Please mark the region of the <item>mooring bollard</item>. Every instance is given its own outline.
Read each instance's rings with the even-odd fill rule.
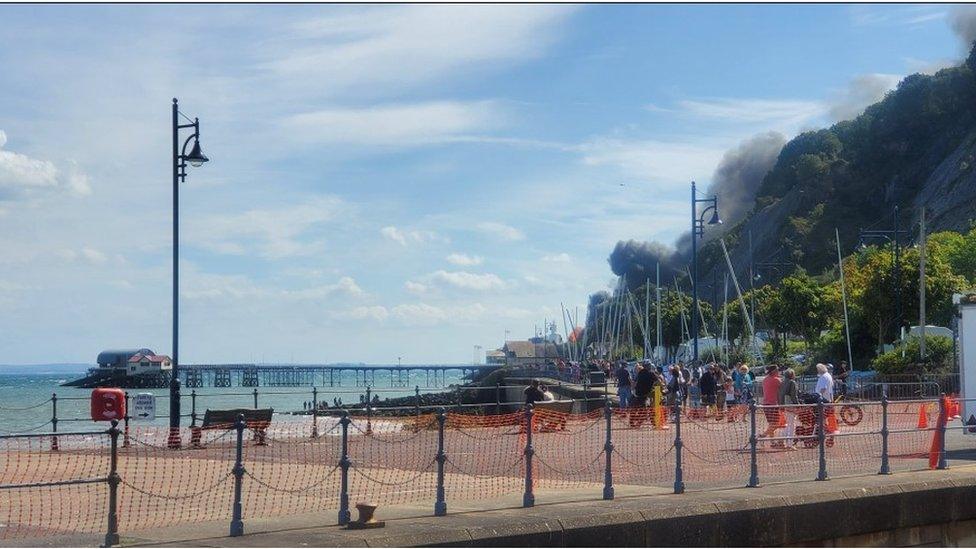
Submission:
[[[317,424],[318,401],[317,398],[317,387],[313,386],[312,397],[313,395],[312,404],[312,438],[317,438],[319,435]]]
[[[606,423],[606,435],[604,448],[605,454],[605,467],[603,497],[604,500],[613,500],[615,493],[613,484],[612,469],[612,454],[614,447],[612,441],[612,410],[609,398],[605,400],[604,414]]]
[[[676,463],[675,470],[674,494],[682,494],[685,490],[685,486],[683,481],[682,458],[682,452],[683,442],[681,439],[681,399],[679,394],[674,402],[675,432],[675,438],[674,442]]]
[[[946,394],[942,393],[939,399],[939,413],[938,420],[939,437],[938,460],[936,469],[941,470],[947,469],[947,458],[945,446],[948,417],[948,411],[946,403]]]
[[[756,416],[757,406],[754,399],[749,399],[750,426],[750,435],[749,439],[750,449],[750,475],[747,487],[759,487],[758,468],[758,445]]]
[[[883,393],[881,401],[882,413],[882,427],[880,432],[882,445],[881,454],[881,466],[879,474],[884,475],[890,474],[889,461],[888,438],[889,434],[888,423],[888,398],[886,393]]]
[[[351,520],[351,516],[349,506],[348,483],[348,473],[351,462],[348,455],[348,427],[351,422],[348,411],[343,410],[340,421],[342,427],[341,454],[339,463],[340,469],[340,506],[338,514],[338,524],[341,526],[348,524]]]
[[[826,409],[822,398],[817,405],[818,416],[817,421],[819,434],[818,438],[819,446],[819,466],[816,480],[821,481],[828,480],[825,454],[826,450],[826,440],[825,419]]]
[[[242,482],[245,471],[243,464],[243,435],[246,425],[245,419],[243,414],[239,414],[235,422],[236,438],[236,455],[235,464],[232,471],[234,476],[234,491],[232,509],[232,519],[230,525],[230,536],[234,537],[243,535],[244,529],[242,518]]]
[[[120,483],[120,477],[118,473],[118,437],[120,433],[117,419],[111,420],[111,426],[107,432],[110,438],[111,445],[110,464],[110,470],[107,480],[109,491],[107,530],[104,545],[110,547],[119,544],[118,523],[118,486]]]
[[[525,486],[523,498],[523,507],[530,507],[534,506],[535,500],[533,489],[533,475],[532,466],[534,451],[532,443],[533,432],[533,404],[527,404],[525,412],[526,444],[524,449],[525,465]]]
[[[51,421],[52,425],[52,432],[57,434],[57,425],[58,421],[57,414],[57,397],[56,393],[52,393],[52,417]],[[59,451],[59,441],[57,436],[52,436],[51,443],[51,451]]]
[[[437,478],[436,499],[434,509],[435,516],[442,516],[446,515],[447,507],[445,496],[444,481],[444,471],[445,463],[447,458],[444,446],[445,425],[447,418],[446,411],[443,407],[439,409],[437,418],[438,424],[438,447],[436,459],[437,463]]]

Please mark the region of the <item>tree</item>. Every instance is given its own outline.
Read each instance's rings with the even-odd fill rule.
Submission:
[[[774,303],[774,309],[772,313],[776,325],[783,327],[790,333],[801,336],[807,345],[816,339],[827,324],[829,310],[816,281],[804,272],[800,271],[781,280],[778,295]]]

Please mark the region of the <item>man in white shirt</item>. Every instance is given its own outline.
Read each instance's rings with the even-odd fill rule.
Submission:
[[[833,394],[834,382],[832,377],[828,370],[827,366],[819,362],[816,366],[818,374],[818,378],[816,386],[816,391],[825,403],[829,403],[833,401]]]

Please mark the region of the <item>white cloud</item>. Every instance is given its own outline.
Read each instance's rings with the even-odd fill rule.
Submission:
[[[599,138],[586,143],[580,147],[583,163],[592,166],[614,166],[624,175],[662,185],[668,185],[689,183],[698,174],[704,175],[712,173],[725,151],[726,147],[688,142],[669,142],[653,140],[633,141],[619,139]]]
[[[436,284],[442,287],[446,286],[466,290],[482,291],[495,290],[504,290],[508,285],[498,276],[492,273],[477,274],[464,271],[449,271],[439,270],[428,276],[431,283]]]
[[[411,293],[418,294],[422,294],[426,293],[430,289],[427,285],[419,282],[407,280],[404,284],[405,289]]]
[[[829,108],[829,116],[836,121],[846,120],[854,118],[862,113],[866,107],[883,99],[886,93],[896,87],[902,77],[895,74],[872,73],[856,76],[850,81],[847,88],[834,93]]]
[[[341,108],[320,110],[291,116],[284,121],[284,125],[290,134],[296,134],[304,140],[343,145],[371,145],[401,147],[425,145],[451,141],[472,132],[478,132],[495,127],[505,117],[500,108],[490,101],[469,102],[439,101],[426,103],[381,105],[365,108]]]
[[[913,26],[943,19],[947,16],[946,10],[943,6],[933,5],[904,5],[900,6],[886,5],[857,5],[850,8],[851,19],[854,24],[860,26]]]
[[[519,230],[511,226],[497,222],[481,222],[476,226],[478,230],[504,240],[515,241],[525,239],[525,235]]]
[[[446,241],[446,238],[432,231],[418,230],[409,230],[401,229],[395,226],[386,226],[380,229],[381,235],[404,246],[411,244],[420,244],[437,241]]]
[[[254,253],[266,259],[278,259],[288,257],[310,255],[323,249],[323,240],[314,236],[326,233],[322,228],[350,210],[350,205],[334,197],[317,197],[293,205],[262,209],[253,209],[239,213],[217,214],[190,217],[184,223],[187,242],[217,253],[233,255],[243,255]]]
[[[57,255],[63,259],[69,261],[82,261],[94,265],[104,264],[107,260],[107,256],[102,252],[96,249],[89,247],[84,247],[77,251],[69,249],[60,250]]]
[[[461,266],[475,266],[483,264],[483,258],[479,256],[460,253],[453,253],[445,257],[447,261],[453,264]]]
[[[378,305],[372,306],[359,306],[338,315],[341,318],[363,319],[381,321],[386,320],[390,315],[390,313],[385,306]]]
[[[714,98],[698,100],[683,100],[678,103],[683,110],[693,115],[709,118],[721,119],[736,122],[778,122],[788,124],[799,124],[823,114],[824,104],[814,101],[762,99]]]
[[[7,143],[6,133],[0,129],[0,200],[31,196],[39,192],[54,192],[66,190],[76,195],[86,195],[92,192],[87,176],[77,171],[66,173],[56,167],[51,161],[36,159],[26,155],[2,149]]]
[[[563,252],[563,253],[545,255],[542,257],[542,261],[558,263],[568,263],[572,260],[571,256],[567,253]]]

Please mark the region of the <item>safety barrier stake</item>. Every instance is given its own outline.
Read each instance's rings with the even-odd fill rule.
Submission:
[[[258,392],[257,388],[254,388],[253,393],[253,399],[254,409],[258,409]]]
[[[348,473],[351,462],[348,455],[348,427],[351,422],[348,411],[343,410],[340,421],[342,428],[342,432],[341,455],[339,465],[341,470],[340,497],[340,506],[338,514],[338,524],[341,526],[348,524],[351,518],[349,506],[348,483]]]
[[[191,422],[190,427],[195,427],[197,422],[196,399],[197,396],[194,388],[191,392]],[[128,405],[127,408],[128,411]]]
[[[365,399],[366,403],[366,412],[367,418],[366,435],[372,435],[371,417],[372,413],[371,404],[371,387],[367,385],[366,391],[366,395]]]
[[[313,390],[312,392],[313,396],[312,405],[312,415],[313,419],[312,424],[312,438],[317,438],[319,435],[317,423],[318,402],[317,397],[317,387],[313,386]]]
[[[118,486],[121,480],[118,471],[118,437],[120,433],[117,419],[113,419],[108,433],[110,437],[111,446],[110,463],[110,471],[107,480],[109,491],[109,497],[107,527],[107,531],[105,537],[104,546],[109,547],[119,544],[120,539],[118,532]]]
[[[675,438],[674,442],[676,466],[675,470],[674,493],[681,494],[685,492],[685,487],[683,479],[682,462],[682,452],[683,442],[681,439],[681,401],[680,396],[675,399],[674,407],[675,420]]]
[[[816,480],[821,481],[828,480],[825,451],[826,451],[825,413],[826,415],[826,410],[822,399],[817,403],[818,417],[818,428],[819,434],[818,438],[819,446],[819,466]]]
[[[534,452],[532,441],[533,433],[533,404],[527,404],[525,412],[526,444],[524,449],[525,463],[525,486],[523,498],[523,507],[530,507],[534,506],[535,500],[533,489],[533,479],[532,464]]]
[[[444,437],[445,425],[447,418],[445,409],[443,407],[439,409],[437,418],[438,424],[438,447],[436,459],[437,463],[437,477],[436,500],[434,508],[434,512],[435,516],[445,516],[447,511],[447,506],[445,498],[444,479],[444,466],[447,458],[445,453],[444,444]]]
[[[758,445],[756,415],[757,407],[754,399],[749,399],[750,426],[750,435],[749,439],[750,449],[750,475],[747,487],[759,487],[758,468],[758,454],[757,449]]]
[[[420,407],[421,397],[420,392],[419,385],[415,385],[415,415],[419,418],[421,414]]]
[[[947,463],[947,458],[945,446],[946,433],[948,420],[948,412],[946,404],[946,394],[942,393],[939,399],[939,407],[938,426],[940,433],[939,439],[938,460],[936,469],[943,470],[948,468]]]
[[[242,519],[242,482],[245,471],[243,464],[243,434],[246,426],[244,415],[239,414],[235,423],[236,437],[236,455],[235,464],[233,469],[234,481],[234,489],[232,513],[232,519],[230,525],[230,536],[234,537],[243,535],[244,531],[244,527]]]
[[[58,420],[57,415],[57,397],[56,393],[52,393],[52,417],[51,421],[52,425],[52,432],[56,433]],[[57,436],[52,436],[51,443],[51,451],[59,451],[59,441]]]
[[[613,483],[611,458],[614,447],[612,441],[612,410],[609,398],[605,400],[604,414],[606,422],[606,436],[604,448],[605,454],[605,467],[603,497],[604,500],[613,500],[615,493]]]
[[[881,467],[879,473],[881,475],[890,475],[888,440],[889,433],[888,424],[888,398],[886,393],[883,393],[881,401],[882,413],[882,427],[880,432],[882,445],[881,454]]]

